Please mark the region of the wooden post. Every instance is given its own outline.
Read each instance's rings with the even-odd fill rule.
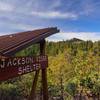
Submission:
[[[36,70],[35,76],[33,81],[32,88],[30,95],[29,100],[35,100],[35,94],[37,82],[38,81],[39,73],[40,70],[38,70],[37,72]],[[41,51],[41,50],[40,49],[40,51]],[[41,52],[40,53],[41,55]]]
[[[48,100],[48,91],[47,78],[47,68],[43,69],[42,70],[42,84],[43,96],[43,100]],[[41,55],[45,55],[45,40],[42,40],[40,43],[40,53]]]
[[[36,87],[39,75],[39,71],[40,70],[36,71],[35,76],[33,82],[31,93],[29,99],[30,100],[35,100],[35,95]]]

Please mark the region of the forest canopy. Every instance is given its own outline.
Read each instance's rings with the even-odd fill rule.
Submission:
[[[78,39],[73,38],[75,39],[65,41],[55,42],[46,42],[46,55],[47,53],[49,58],[48,77],[48,84],[49,96],[52,97],[50,98],[59,96],[63,98],[68,98],[64,100],[71,100],[71,98],[80,93],[89,96],[96,96],[100,95],[100,41],[93,42],[91,41],[85,41]],[[33,73],[29,73],[31,74],[23,75],[25,76],[14,78],[16,79],[5,81],[7,82],[0,83],[0,98],[4,98],[1,100],[22,100],[22,98],[28,98],[28,96],[30,92],[32,84],[33,76],[34,76]],[[16,56],[27,56],[39,54],[39,50],[37,45],[33,45],[28,48],[16,54]],[[37,94],[40,94],[41,96],[41,77],[39,77],[38,85],[37,90]]]

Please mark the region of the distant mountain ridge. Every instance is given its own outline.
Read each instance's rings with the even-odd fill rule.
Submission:
[[[73,42],[82,42],[85,41],[77,38],[73,38],[68,41]]]

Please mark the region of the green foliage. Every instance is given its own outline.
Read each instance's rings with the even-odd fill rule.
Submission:
[[[18,85],[13,84],[9,84],[11,83],[7,84],[3,83],[0,85],[0,95],[1,93],[0,98],[2,100],[20,100],[21,95],[21,91],[20,90],[17,86]]]
[[[75,82],[71,81],[69,82],[68,83],[66,87],[66,91],[71,95],[74,96],[77,92],[77,84]]]
[[[94,42],[94,43],[91,41],[79,41],[81,40],[75,41],[77,40],[72,41],[68,40],[69,41],[55,42],[47,42],[46,50],[46,54],[50,55],[49,56],[48,78],[48,86],[50,95],[55,96],[61,95],[63,93],[68,95],[64,97],[69,97],[73,96],[77,93],[82,90],[83,91],[96,94],[100,93],[100,41]],[[14,79],[1,84],[0,85],[0,96],[7,98],[9,97],[13,97],[10,99],[2,99],[5,100],[20,100],[19,97],[22,100],[23,100],[22,98],[27,98],[30,92],[34,75],[32,74],[27,74],[27,75],[17,78]],[[35,55],[39,54],[39,46],[35,45],[32,46],[16,54],[16,56],[26,56]],[[41,74],[39,78],[37,90],[39,90],[40,92],[41,84]],[[18,97],[18,99],[13,99],[15,96]],[[65,99],[68,100],[68,99],[69,98]]]

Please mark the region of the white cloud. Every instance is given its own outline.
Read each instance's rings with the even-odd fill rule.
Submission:
[[[7,35],[7,34],[11,34],[11,32],[7,33],[8,32],[0,32],[0,36]]]
[[[51,10],[61,6],[62,3],[61,0],[53,0],[52,5],[49,6],[51,7],[49,7]]]
[[[13,6],[5,2],[1,2],[0,0],[0,11],[8,11],[8,12],[13,10]]]
[[[35,27],[31,25],[23,24],[19,23],[15,24],[17,23],[9,23],[9,25],[13,31],[14,29],[16,33],[16,29],[17,30],[21,31],[20,30],[24,31],[28,31],[33,30],[41,27]],[[5,32],[2,32],[4,33],[0,32],[1,33],[2,33],[1,35],[5,34]],[[10,33],[8,30],[8,35]]]
[[[80,8],[83,9],[79,11],[79,14],[83,16],[85,16],[83,15],[91,17],[92,15],[92,17],[95,16],[96,13],[99,15],[100,10],[99,12],[100,5],[100,1],[87,0],[83,0],[81,3],[81,4]]]
[[[16,29],[27,31],[28,30],[34,30],[36,28],[31,25],[23,24],[18,23],[20,24],[15,24],[14,27]]]
[[[68,19],[77,19],[78,17],[78,15],[73,13],[68,12],[64,13],[62,13],[57,11],[53,11],[43,12],[39,12],[33,11],[31,14],[38,17],[45,18],[59,18],[63,19],[61,18]]]
[[[62,33],[59,33],[52,36],[46,39],[49,41],[60,41],[74,38],[78,38],[84,40],[90,40],[95,41],[100,40],[100,32],[96,33],[98,32],[66,32]]]

